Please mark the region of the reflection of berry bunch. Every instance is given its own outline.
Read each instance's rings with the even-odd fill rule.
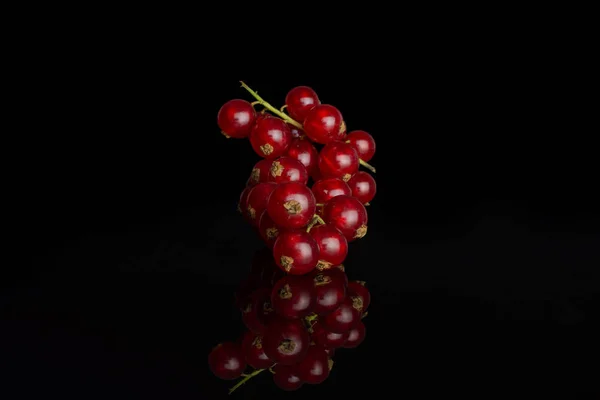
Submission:
[[[375,153],[375,142],[367,132],[358,130],[347,133],[344,120],[339,110],[333,106],[321,103],[313,89],[303,86],[294,88],[287,94],[284,106],[278,111],[242,82],[242,86],[257,100],[252,103],[237,98],[222,105],[218,115],[218,125],[225,136],[231,138],[249,138],[252,148],[263,159],[255,165],[239,200],[239,209],[250,224],[256,228],[272,253],[261,264],[261,276],[267,276],[246,295],[238,298],[247,332],[240,343],[222,343],[210,352],[209,363],[214,374],[225,380],[245,376],[231,391],[253,376],[266,369],[274,373],[274,382],[284,390],[296,390],[304,383],[316,384],[324,381],[330,373],[334,348],[355,347],[365,338],[365,328],[361,320],[370,302],[370,295],[363,282],[349,282],[342,265],[348,253],[348,243],[366,236],[368,219],[366,207],[376,194],[376,183],[371,175],[358,169],[361,165],[375,173],[369,162]],[[251,374],[243,374],[247,364],[255,369]],[[263,106],[261,112],[254,111],[257,105]]]

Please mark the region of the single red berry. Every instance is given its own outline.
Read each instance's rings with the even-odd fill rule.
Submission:
[[[247,330],[243,337],[241,346],[246,361],[248,365],[255,369],[262,369],[271,367],[274,363],[274,362],[266,356],[262,343],[262,336]]]
[[[348,185],[352,191],[352,196],[358,199],[361,203],[365,204],[373,200],[375,196],[376,192],[376,183],[374,178],[368,173],[363,171],[359,171],[353,175],[348,182]]]
[[[328,178],[324,179],[318,180],[313,184],[311,189],[315,197],[316,202],[320,204],[324,204],[328,202],[331,198],[341,195],[345,195],[349,196],[353,195],[351,189],[346,182],[339,178]]]
[[[367,310],[370,304],[371,299],[369,290],[366,287],[366,283],[363,281],[352,281],[348,283],[348,294],[351,296],[360,297],[362,302],[363,313]]]
[[[245,326],[251,331],[258,334],[262,334],[265,332],[266,326],[270,321],[272,321],[275,315],[270,300],[271,288],[261,287],[251,294],[242,308],[242,320]]]
[[[250,192],[253,187],[246,187],[242,192],[239,199],[237,208],[238,210],[248,222],[250,222],[250,218],[249,218],[247,210],[248,204],[248,196]]]
[[[346,126],[341,113],[337,108],[331,105],[321,104],[312,108],[307,114],[304,120],[303,125],[306,136],[311,140],[318,143],[325,144],[335,140],[341,140],[345,138],[346,132]]]
[[[315,287],[311,278],[306,276],[301,276],[287,275],[280,279],[273,287],[271,295],[271,303],[275,311],[279,316],[290,319],[302,318],[310,314],[315,306],[316,294]]]
[[[308,274],[313,278],[322,273],[325,272],[330,275],[333,280],[342,282],[346,289],[348,285],[348,278],[345,272],[345,268],[343,264],[340,264],[326,269],[320,270],[316,268]]]
[[[273,252],[275,261],[280,268],[289,274],[294,275],[303,275],[313,270],[317,264],[319,256],[318,246],[314,238],[308,233],[303,230],[290,230],[281,232],[274,243]]]
[[[275,242],[280,232],[280,228],[276,226],[276,225],[269,216],[267,211],[265,210],[261,215],[259,219],[259,223],[258,227],[260,236],[268,247],[272,249]],[[270,255],[271,261],[273,261],[272,253]]]
[[[248,183],[249,185],[253,186],[259,183],[268,182],[269,178],[270,169],[272,164],[272,160],[268,159],[262,159],[256,163],[251,172]]]
[[[299,182],[306,185],[309,176],[305,166],[297,159],[287,156],[282,156],[272,161],[269,170],[269,181],[277,183]]]
[[[268,203],[269,197],[278,185],[272,182],[264,182],[258,184],[252,188],[248,195],[246,210],[248,219],[253,226],[258,227],[259,219],[262,212],[266,210]]]
[[[293,138],[301,138],[305,135],[303,130],[298,128],[297,127],[286,122],[286,123],[290,129],[291,133]]]
[[[319,250],[319,260],[316,267],[320,270],[327,269],[343,263],[348,253],[348,242],[344,235],[336,228],[327,224],[322,225],[317,225],[312,227],[309,233],[316,240]]]
[[[284,154],[291,143],[292,139],[292,135],[288,126],[284,121],[278,118],[271,117],[262,119],[255,125],[250,134],[250,140],[252,147],[257,154],[264,158],[276,158]]]
[[[302,123],[311,109],[321,103],[316,93],[312,88],[305,86],[299,86],[290,90],[286,96],[285,103],[287,106],[287,111],[291,118],[301,123]]]
[[[298,364],[298,372],[300,379],[309,384],[320,384],[328,377],[332,364],[328,355],[324,347],[317,345],[313,345],[309,347],[306,357]]]
[[[310,221],[315,213],[316,209],[315,197],[310,189],[302,183],[296,182],[289,182],[277,186],[272,192],[268,202],[267,208],[269,215],[276,224],[283,228],[300,228],[306,226]]]
[[[367,212],[363,204],[357,199],[351,196],[341,195],[333,198],[324,205],[322,216],[324,221],[328,224],[333,226],[339,230],[346,238],[350,242],[365,236],[367,232],[367,227],[368,217]]]
[[[313,332],[311,335],[311,339],[318,345],[320,345],[327,349],[333,349],[342,347],[348,338],[350,332],[340,333],[336,333],[330,332],[323,327],[321,322],[317,321],[312,327]]]
[[[319,154],[315,147],[310,141],[302,139],[294,139],[291,144],[286,153],[286,155],[295,159],[301,162],[305,167],[309,175],[313,175],[318,168],[318,160]]]
[[[361,344],[364,340],[366,336],[366,329],[364,324],[361,319],[349,332],[347,341],[343,345],[344,348],[354,348]]]
[[[221,108],[218,113],[217,119],[218,125],[222,132],[228,136],[234,138],[243,138],[248,137],[255,123],[256,117],[256,113],[252,105],[247,101],[239,99],[234,99],[225,103]]]
[[[349,132],[346,138],[346,142],[348,143],[357,151],[359,158],[366,162],[370,161],[373,157],[375,153],[376,149],[376,145],[374,140],[372,136],[368,133],[364,131],[360,130]]]
[[[335,268],[330,269],[313,274],[310,275],[313,280],[314,288],[315,286],[316,299],[313,312],[321,316],[326,315],[336,310],[342,303],[346,297],[347,291],[345,274],[337,272]]]
[[[323,327],[329,331],[337,333],[343,333],[348,332],[360,321],[362,312],[362,301],[359,297],[347,296],[341,303],[337,309],[323,317],[322,321]]]
[[[319,169],[324,177],[329,178],[339,178],[346,182],[359,170],[359,159],[355,149],[348,144],[341,141],[332,141],[325,145],[321,150],[319,157]]]
[[[221,379],[230,380],[240,377],[247,365],[242,351],[240,345],[232,342],[223,342],[216,346],[209,354],[208,359],[209,367],[214,375]]]
[[[288,391],[293,391],[297,390],[302,386],[304,382],[299,378],[297,370],[297,366],[291,366],[279,364],[276,364],[273,370],[274,370],[273,380],[276,386],[283,390]]]
[[[265,352],[268,357],[278,364],[289,365],[297,364],[306,356],[310,343],[310,336],[305,326],[301,320],[295,320],[275,319],[268,325],[262,341]]]

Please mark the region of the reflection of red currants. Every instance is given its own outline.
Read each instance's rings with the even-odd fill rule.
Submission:
[[[359,171],[352,176],[348,182],[348,186],[349,186],[352,192],[352,196],[358,199],[361,203],[365,204],[373,200],[375,196],[376,192],[376,183],[374,178],[370,174],[363,171]]]
[[[348,295],[353,296],[360,297],[362,301],[363,313],[367,310],[370,304],[370,292],[366,287],[366,283],[363,281],[352,281],[348,283]]]
[[[336,333],[344,333],[350,331],[360,320],[362,309],[362,302],[360,298],[347,296],[337,309],[322,318],[323,327],[329,331]]]
[[[376,149],[376,145],[374,140],[372,136],[368,133],[364,131],[360,130],[349,132],[346,138],[346,142],[348,143],[357,151],[359,158],[366,162],[370,161],[373,157],[375,153]]]
[[[273,380],[276,386],[283,390],[288,391],[293,391],[298,389],[302,386],[304,382],[299,378],[297,370],[297,366],[288,366],[280,364],[276,364],[273,370],[274,371]]]
[[[293,119],[302,123],[311,109],[321,103],[316,93],[312,88],[305,86],[299,86],[290,90],[286,96],[285,103],[287,107],[287,111]]]
[[[363,322],[359,321],[349,332],[347,341],[343,345],[344,348],[354,348],[361,344],[364,340],[366,336],[366,328]]]
[[[342,347],[348,339],[349,332],[341,333],[336,333],[330,332],[323,327],[321,323],[318,321],[312,325],[313,334],[312,332],[311,336],[312,340],[317,344],[322,346],[328,349],[334,349]]]
[[[306,357],[298,364],[298,372],[300,379],[310,384],[321,384],[329,375],[330,369],[332,365],[328,355],[324,347],[317,345],[313,345],[309,347]]]
[[[233,99],[224,104],[219,111],[217,119],[218,125],[222,132],[229,137],[234,138],[243,138],[248,137],[255,123],[256,117],[256,113],[252,105],[247,101],[239,99]]]
[[[319,255],[318,246],[314,238],[308,233],[303,230],[293,230],[280,233],[274,244],[273,250],[274,260],[280,268],[289,274],[294,275],[303,275],[313,270],[317,264]]]
[[[280,279],[273,287],[271,295],[271,303],[275,312],[282,317],[290,319],[295,319],[304,317],[310,314],[315,306],[316,294],[315,287],[310,277],[302,276],[287,275]]]
[[[319,169],[323,177],[328,178],[339,178],[346,182],[359,170],[359,158],[355,150],[348,144],[341,141],[332,141],[325,145],[321,151],[319,157]]]
[[[338,229],[346,238],[350,242],[365,236],[367,232],[367,227],[368,217],[367,212],[363,204],[357,199],[351,196],[340,195],[333,198],[324,205],[322,216],[324,221],[328,224]]]
[[[248,196],[250,192],[253,187],[246,187],[242,192],[239,199],[238,206],[238,211],[243,215],[244,219],[250,222],[250,217],[249,219],[247,210],[248,200]]]
[[[246,367],[246,363],[240,346],[232,342],[225,342],[216,346],[209,354],[208,359],[209,367],[214,375],[221,379],[230,380],[238,378],[243,372]]]
[[[309,175],[314,176],[314,174],[318,168],[318,159],[319,155],[318,152],[314,146],[310,141],[302,139],[294,139],[288,149],[286,155],[295,159],[301,162],[305,167]]]
[[[305,166],[301,162],[294,158],[286,156],[282,156],[273,160],[269,169],[269,173],[268,178],[270,182],[280,183],[297,182],[307,185],[308,177],[308,173]]]
[[[324,204],[332,198],[340,195],[344,195],[351,196],[352,192],[348,184],[341,179],[337,178],[329,178],[325,179],[317,180],[313,185],[311,189],[315,197],[316,202],[319,204]]]
[[[273,248],[275,242],[280,232],[280,228],[276,226],[268,214],[268,213],[265,209],[261,215],[259,219],[259,223],[258,227],[260,236],[269,248]]]
[[[267,209],[270,216],[277,225],[283,228],[301,228],[305,226],[309,223],[315,212],[316,208],[316,204],[314,196],[311,190],[303,184],[298,182],[289,182],[277,186],[269,198]]]
[[[311,140],[318,143],[325,144],[335,140],[341,140],[345,138],[346,132],[346,126],[341,113],[337,108],[331,105],[323,104],[314,107],[308,112],[304,121],[304,130],[307,137]]]
[[[312,277],[316,295],[316,299],[314,307],[314,312],[318,315],[326,315],[334,311],[339,307],[346,297],[347,289],[345,279],[345,274],[340,274],[339,270],[333,269],[318,272],[317,274],[311,274]]]
[[[309,347],[310,341],[310,335],[301,320],[292,320],[276,319],[269,324],[262,340],[265,352],[269,358],[278,364],[287,365],[297,364],[305,357]]]
[[[246,211],[248,219],[253,226],[258,227],[259,219],[263,211],[266,210],[269,198],[271,194],[277,186],[274,182],[265,182],[258,184],[252,188],[248,195],[247,202]]]
[[[241,347],[247,364],[256,369],[262,369],[271,367],[274,362],[266,356],[262,343],[262,336],[247,330],[243,337]]]
[[[309,233],[316,240],[319,250],[319,260],[316,267],[320,270],[329,268],[343,263],[348,253],[348,242],[344,235],[336,228],[330,225],[325,224],[312,227]]]
[[[274,118],[265,118],[261,120],[255,125],[250,134],[250,142],[255,152],[261,157],[271,159],[276,158],[284,154],[292,141],[292,135],[288,126],[282,119]]]

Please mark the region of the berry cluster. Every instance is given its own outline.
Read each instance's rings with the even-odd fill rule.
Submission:
[[[229,100],[218,112],[218,125],[225,136],[231,138],[248,138],[253,149],[263,159],[256,163],[239,200],[239,210],[268,246],[268,258],[262,257],[259,282],[238,296],[238,305],[242,311],[242,318],[248,330],[239,343],[228,342],[219,344],[209,355],[209,364],[214,374],[223,379],[243,378],[231,391],[265,369],[274,373],[274,384],[285,390],[297,390],[303,383],[318,384],[326,379],[333,364],[331,358],[335,349],[341,347],[354,348],[365,338],[365,327],[361,320],[370,302],[370,294],[362,281],[349,282],[342,264],[348,255],[348,243],[366,236],[368,218],[366,207],[376,194],[376,183],[371,175],[359,169],[360,164],[375,173],[369,162],[375,153],[375,143],[370,134],[361,130],[346,132],[346,125],[340,111],[332,105],[322,104],[314,90],[305,86],[294,87],[286,96],[285,105],[278,111],[242,82],[242,86],[257,100],[252,103],[239,99]],[[253,373],[243,374],[247,365],[255,369]],[[257,105],[263,106],[261,113],[254,110]]]

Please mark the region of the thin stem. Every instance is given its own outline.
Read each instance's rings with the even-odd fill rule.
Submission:
[[[280,110],[283,114],[284,110],[285,109],[287,108],[287,106],[285,103],[280,109]]]
[[[318,223],[322,225],[326,223],[325,222],[319,215],[315,214],[314,217]]]
[[[323,207],[324,205],[324,203],[316,203],[316,206],[319,207]]]
[[[303,125],[299,123],[291,118],[287,115],[281,111],[275,108],[267,102],[254,91],[249,87],[242,81],[240,81],[242,87],[248,91],[258,102],[271,112],[290,124],[300,129],[303,129]]]
[[[253,106],[253,107],[259,104],[261,104],[261,102],[259,101],[255,101],[250,104]]]
[[[368,311],[367,311],[365,312],[364,312],[361,318],[361,319],[367,317],[368,313]]]
[[[244,376],[243,374],[243,379],[242,379],[234,386],[229,390],[229,394],[231,394],[250,379],[265,370],[263,369],[258,369],[249,374],[248,374]]]
[[[221,134],[227,138],[228,139],[232,138],[223,131],[221,131]]]
[[[272,372],[270,373],[275,374],[275,372],[273,368],[273,366],[272,366],[268,368],[269,372]]]
[[[366,162],[361,159],[359,159],[360,164],[371,171],[371,172],[376,173],[376,169],[372,166]]]
[[[314,214],[309,223],[307,227],[306,232],[310,232],[311,229],[318,223],[322,225],[323,224],[325,224],[324,220],[319,216],[316,214]]]

